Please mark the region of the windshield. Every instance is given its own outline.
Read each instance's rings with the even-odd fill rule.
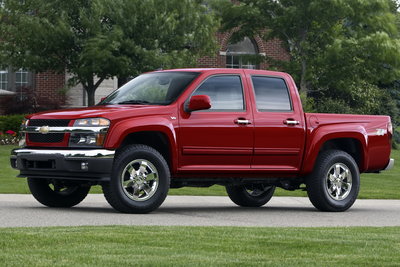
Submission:
[[[173,102],[194,79],[200,73],[194,72],[155,72],[141,75],[132,80],[111,94],[105,99],[99,103],[99,105],[112,104],[126,104],[167,105]]]

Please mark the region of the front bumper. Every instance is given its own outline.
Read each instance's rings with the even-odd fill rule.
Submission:
[[[385,169],[383,170],[389,170],[393,168],[394,166],[394,159],[391,158],[388,163]]]
[[[66,149],[65,150],[19,148],[14,150],[11,152],[10,163],[13,168],[20,170],[20,177],[43,178],[74,180],[84,180],[105,181],[109,181],[111,173],[115,152],[114,150],[98,149],[85,150],[81,149],[80,150]]]

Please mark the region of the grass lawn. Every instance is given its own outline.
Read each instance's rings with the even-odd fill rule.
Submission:
[[[6,145],[0,145],[0,193],[30,193],[30,192],[26,183],[26,179],[17,178],[15,177],[19,172],[11,168],[9,159],[11,150],[15,147],[14,146]]]
[[[97,226],[93,227],[58,227],[36,228],[0,228],[0,264],[4,266],[166,266],[222,266],[336,266],[398,266],[400,259],[400,227],[309,228],[264,228],[214,227],[175,227],[136,226]]]
[[[383,172],[379,174],[361,174],[361,188],[359,196],[360,199],[400,199],[400,194],[398,190],[400,187],[400,150],[392,150],[392,156],[395,160],[395,166],[393,170]],[[9,161],[9,157],[12,146],[0,146],[0,193],[29,193],[29,190],[26,184],[26,180],[22,178],[15,178],[18,172],[10,167]],[[226,195],[225,188],[221,186],[213,186],[209,188],[193,188],[187,187],[179,189],[171,189],[169,194],[174,195]],[[300,190],[294,191],[288,191],[278,188],[276,191],[275,196],[306,196],[306,192]],[[94,186],[91,192],[94,193],[101,193],[101,188],[98,186]]]

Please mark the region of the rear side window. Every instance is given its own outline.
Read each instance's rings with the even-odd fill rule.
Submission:
[[[284,80],[280,78],[268,77],[257,76],[253,76],[252,79],[256,100],[257,109],[260,111],[291,111],[292,107],[288,89]]]
[[[244,106],[243,91],[240,76],[234,75],[224,75],[222,76],[214,76],[208,79],[195,91],[194,95],[208,95],[211,100],[211,106],[210,110],[219,111],[244,110]]]

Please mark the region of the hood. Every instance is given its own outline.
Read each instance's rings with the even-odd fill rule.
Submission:
[[[84,108],[79,108],[59,110],[49,111],[32,114],[26,117],[29,119],[67,119],[71,120],[85,118],[92,118],[99,117],[106,118],[110,120],[115,120],[122,119],[128,117],[147,116],[157,114],[161,115],[170,113],[172,110],[172,106],[146,105],[107,105],[103,106],[96,106]]]

